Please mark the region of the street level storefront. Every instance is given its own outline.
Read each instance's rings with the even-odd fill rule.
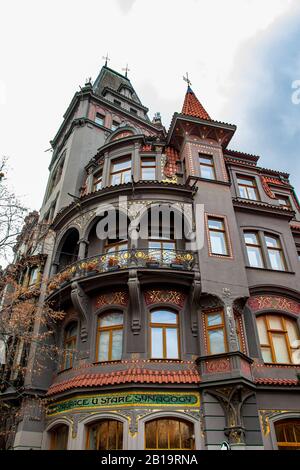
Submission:
[[[203,448],[200,421],[200,394],[196,392],[131,391],[127,392],[101,393],[90,395],[80,395],[62,400],[49,402],[47,409],[47,418],[48,424],[43,439],[43,449],[83,449],[102,450],[141,449],[175,449],[190,450]]]

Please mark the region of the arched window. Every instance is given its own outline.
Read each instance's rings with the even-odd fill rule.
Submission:
[[[100,316],[98,319],[97,338],[96,355],[96,361],[98,362],[120,360],[122,356],[123,330],[123,313],[119,312],[111,312]]]
[[[256,319],[261,349],[264,362],[269,363],[293,363],[293,356],[299,346],[299,330],[296,321],[285,316],[275,315],[270,314],[257,317]]]
[[[123,425],[120,421],[109,419],[107,420],[102,420],[89,426],[88,428],[87,441],[86,448],[90,450],[119,450],[123,448]]]
[[[75,229],[70,229],[64,241],[59,254],[59,268],[58,266],[59,271],[63,270],[67,266],[77,261],[79,245],[78,246],[79,238],[79,232]]]
[[[148,450],[163,449],[167,450],[172,449],[190,450],[194,448],[194,426],[191,422],[174,418],[161,418],[156,420],[148,421],[145,425],[145,449]]]
[[[64,350],[63,355],[63,360],[62,369],[66,369],[74,367],[73,366],[75,356],[75,352],[77,340],[77,323],[73,322],[73,323],[69,324],[65,331],[63,349]]]
[[[170,310],[157,309],[151,312],[150,328],[151,338],[151,357],[158,359],[162,358],[165,359],[179,359],[179,333],[178,314]]]
[[[287,420],[283,420],[275,423],[275,427],[278,450],[300,450],[300,419],[289,419]]]
[[[54,428],[50,431],[50,450],[65,450],[67,449],[68,439],[69,428],[68,426],[64,424],[60,424]]]

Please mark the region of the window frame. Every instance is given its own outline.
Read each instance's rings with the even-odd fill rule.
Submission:
[[[207,347],[207,354],[210,356],[214,356],[220,354],[224,354],[228,352],[228,341],[226,328],[225,317],[224,309],[220,308],[214,308],[216,309],[205,310],[203,313],[204,316],[205,332]],[[224,352],[222,353],[211,353],[210,337],[208,332],[214,330],[219,330],[222,329],[223,333],[224,348]],[[215,325],[209,326],[208,323],[208,315],[213,314],[215,313],[220,313],[222,318],[222,323]]]
[[[93,181],[92,192],[95,192],[100,190],[103,189],[103,169],[101,169],[93,175]],[[96,185],[101,181],[101,188],[96,189]]]
[[[255,201],[260,201],[260,195],[258,189],[257,182],[255,176],[237,174],[236,176],[237,180],[238,192],[238,196],[242,199],[250,200]],[[249,188],[253,189],[256,196],[256,199],[251,198],[248,189]],[[242,196],[240,191],[240,187],[244,188],[246,192],[248,197],[246,197],[246,198]],[[250,181],[254,184],[252,185],[250,184],[240,183],[239,180],[246,180]]]
[[[149,347],[150,355],[150,359],[157,360],[180,360],[181,356],[180,331],[180,323],[179,312],[171,308],[163,306],[159,306],[161,307],[156,307],[151,309],[149,313],[149,331],[150,349]],[[167,358],[167,346],[166,329],[172,328],[177,330],[177,340],[178,358]],[[163,357],[154,357],[152,354],[152,328],[160,328],[163,330],[162,333]],[[158,311],[168,311],[171,313],[176,315],[176,324],[166,323],[156,323],[152,322],[152,313],[156,312]]]
[[[242,233],[243,243],[247,268],[265,270],[269,270],[281,273],[285,272],[289,272],[290,268],[290,263],[287,257],[284,243],[283,243],[281,234],[271,232],[267,230],[263,230],[259,228],[255,228],[242,227]],[[255,245],[246,244],[245,234],[252,233],[256,235],[260,243],[261,254],[263,262],[263,267],[251,266],[249,260],[247,246],[253,246]],[[276,251],[280,252],[282,262],[284,269],[274,269],[271,263],[271,259],[269,255],[269,251]],[[274,248],[267,246],[266,237],[269,237],[277,240],[279,246]]]
[[[214,156],[211,154],[205,154],[200,152],[199,151],[198,156],[200,171],[200,177],[209,180],[214,181],[217,179],[216,176],[216,171],[215,167]],[[209,168],[212,170],[213,178],[207,178],[204,176],[202,176],[202,167]],[[211,161],[211,164],[201,162],[201,158],[203,158]]]
[[[130,172],[130,180],[132,177],[132,173],[133,175],[132,168],[132,156],[133,155],[129,154],[128,155],[120,156],[121,157],[112,158],[110,162],[109,183],[110,186],[117,186],[122,184],[126,184],[124,181],[123,174],[126,173]],[[128,166],[127,168],[116,171],[112,171],[115,164],[120,163],[123,161],[125,162],[128,161]],[[120,180],[121,180],[118,184],[113,184],[112,180],[115,175],[121,175]]]
[[[122,445],[121,449],[104,449],[107,450],[124,450],[124,426],[125,428],[123,421],[109,417],[104,417],[101,419],[99,419],[90,423],[86,424],[87,429],[86,436],[86,443],[85,450],[95,450],[90,448],[90,437],[91,429],[93,426],[100,425],[101,422],[109,422],[113,421],[117,422],[117,429],[116,442],[118,445],[119,437],[119,426],[123,427],[122,428]],[[108,431],[106,438],[106,442],[108,448],[109,433]],[[100,430],[98,428],[97,430],[97,439]],[[95,449],[96,451],[101,452],[101,450]]]
[[[300,335],[299,326],[296,319],[290,317],[281,313],[271,312],[266,312],[256,316],[256,325],[260,350],[262,358],[263,358],[262,348],[268,348],[271,354],[272,360],[271,362],[264,361],[264,363],[269,364],[284,364],[293,365],[292,356],[293,350],[297,350],[297,346],[296,348],[291,347],[288,332],[286,325],[286,320],[288,320],[296,326],[298,335],[298,339],[300,340]],[[273,342],[273,334],[279,334],[284,337],[285,341],[286,348],[290,362],[286,363],[276,361],[276,351]],[[261,343],[259,335],[258,323],[258,319],[263,319],[269,344]],[[281,330],[271,327],[269,322],[268,317],[276,317],[280,319],[282,328]]]
[[[261,238],[261,232],[256,230],[244,230],[243,233],[244,245],[245,243],[247,258],[248,266],[252,268],[261,269],[265,269],[266,267],[266,262],[265,255],[263,250],[263,246]],[[260,253],[262,262],[262,266],[261,267],[257,266],[251,266],[250,261],[250,259],[248,253],[248,246],[258,248]],[[245,235],[247,235],[248,234],[253,234],[255,235],[258,242],[258,244],[251,244],[246,242]]]
[[[140,179],[143,181],[155,181],[157,178],[157,170],[156,157],[154,156],[141,156],[140,159]],[[154,169],[154,178],[150,180],[145,178],[143,178],[143,169],[145,168],[149,168]],[[153,165],[149,166],[143,166],[143,161],[147,160],[150,161],[154,160],[153,161]]]
[[[106,310],[102,312],[97,314],[96,338],[95,363],[113,362],[122,360],[124,350],[123,345],[124,347],[124,320],[125,316],[123,310],[113,309],[115,310]],[[112,359],[113,331],[122,331],[122,344],[121,359]],[[99,360],[99,350],[100,336],[102,331],[109,331],[108,359],[103,360]],[[102,327],[100,325],[100,319],[106,315],[112,314],[110,313],[115,313],[122,314],[123,322],[122,324],[113,325]]]
[[[155,451],[161,451],[176,450],[189,451],[195,449],[195,423],[189,420],[175,416],[169,415],[171,416],[162,416],[147,420],[144,424],[144,450]],[[163,420],[166,421],[179,421],[179,429],[180,427],[180,423],[189,424],[187,425],[191,428],[192,434],[189,440],[191,440],[191,448],[182,447],[176,448],[170,447],[170,426],[168,422],[168,431],[167,436],[168,448],[162,448],[157,446],[159,441],[158,437],[159,435],[158,422]],[[154,448],[146,447],[147,439],[147,425],[153,422],[156,422],[155,437],[156,447]],[[182,439],[181,432],[179,439],[181,445]]]
[[[95,119],[95,123],[100,126],[105,127],[105,116],[106,118],[105,114],[99,113],[101,112],[96,112]],[[102,121],[102,123],[98,122],[97,119],[101,119]]]
[[[64,329],[63,346],[63,358],[61,368],[62,371],[66,370],[71,369],[73,368],[75,356],[75,352],[78,340],[78,322],[76,321],[72,321],[68,323]],[[72,326],[76,326],[76,334],[68,338],[66,338],[66,337],[68,330],[70,330]],[[66,368],[67,360],[67,355],[70,354],[70,360],[69,358],[70,365]],[[74,348],[70,350],[67,349],[68,345],[73,343]]]
[[[230,235],[226,216],[214,214],[207,214],[206,212],[205,216],[206,220],[206,224],[208,244],[209,256],[224,259],[233,259],[232,250]],[[224,240],[227,252],[226,254],[214,253],[212,250],[211,235],[211,231],[225,234],[224,235]],[[209,226],[210,219],[211,220],[221,221],[223,225],[223,230],[217,229],[211,229]]]

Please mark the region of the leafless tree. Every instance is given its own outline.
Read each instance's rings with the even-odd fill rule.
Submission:
[[[0,258],[6,261],[10,261],[13,253],[13,247],[15,246],[17,237],[20,233],[24,222],[24,218],[27,212],[27,210],[21,203],[13,191],[9,187],[7,178],[8,168],[8,161],[7,157],[2,157],[0,161]]]

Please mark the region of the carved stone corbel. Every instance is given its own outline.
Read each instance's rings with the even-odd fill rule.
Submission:
[[[226,425],[224,429],[224,433],[228,438],[231,445],[244,446],[245,444],[245,427],[243,421],[242,412],[245,401],[255,393],[251,390],[240,384],[219,389],[209,390],[209,394],[215,396],[221,404],[225,414],[225,419]]]
[[[137,270],[131,270],[129,273],[128,287],[129,291],[129,308],[131,316],[131,329],[134,335],[139,335],[141,328],[141,307],[142,303],[140,289],[140,284],[137,275]]]
[[[200,273],[195,273],[193,284],[192,283],[190,294],[191,319],[191,330],[193,335],[197,337],[198,331],[197,313],[200,306],[200,299],[202,290],[201,289]]]
[[[86,342],[88,334],[88,321],[90,309],[90,301],[88,297],[83,290],[79,285],[78,282],[73,282],[71,286],[71,298],[73,305],[76,310],[81,316],[81,332],[80,334],[82,342]]]

